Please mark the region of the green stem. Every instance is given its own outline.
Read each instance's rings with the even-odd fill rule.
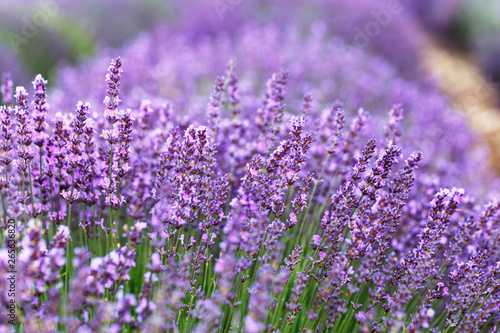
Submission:
[[[39,161],[40,165],[39,176],[40,180],[39,185],[39,190],[41,213],[41,217],[42,227],[45,232],[45,236],[47,245],[49,244],[49,230],[44,220],[45,220],[44,213],[42,205],[42,188],[41,181],[43,174],[43,161],[42,156],[43,152],[41,146],[39,146],[39,157],[40,155]]]
[[[108,234],[109,236],[109,245],[108,249],[110,248],[114,248],[114,240],[113,221],[113,210],[110,205],[109,208],[109,222],[110,230]]]
[[[95,244],[97,240],[98,248],[98,253],[101,254],[101,237],[98,237],[97,233],[96,232],[96,217],[95,206],[93,203],[90,207],[92,211],[93,220],[92,225],[93,223],[93,238],[94,248],[93,246],[94,256],[96,253]],[[92,193],[94,193],[93,182],[93,180],[91,176],[90,181]],[[99,236],[101,233],[101,231],[99,231]]]
[[[69,281],[70,261],[70,243],[69,238],[66,245],[66,263],[65,282],[65,290],[66,302],[68,299],[68,295],[69,287],[68,285]],[[67,226],[70,231],[70,235],[71,233],[70,223],[71,217],[71,206],[69,209],[67,222]]]
[[[8,217],[8,215],[7,210],[5,205],[3,193],[3,190],[0,190],[1,199],[2,203],[3,210],[4,212],[3,216],[6,221]]]
[[[2,204],[4,211],[5,218],[6,217],[10,217],[7,211],[4,203],[3,192],[2,193]],[[5,165],[5,177],[7,185],[7,189],[9,185],[8,174],[8,165]],[[7,194],[8,196],[8,192],[7,190]]]
[[[484,305],[486,301],[496,289],[498,287],[496,286],[494,287],[492,287],[491,291],[487,294],[480,306],[477,307],[475,313],[474,311],[474,316],[480,308]],[[481,291],[481,293],[475,301],[473,305],[472,304],[467,314],[472,310],[473,306],[479,298],[482,293]]]
[[[350,323],[353,312],[355,311],[352,305],[351,305],[348,311],[348,313],[346,318],[347,319],[343,321],[341,327],[341,331],[344,332],[344,325],[346,329],[347,329]],[[358,304],[359,298],[363,290],[366,283],[366,279],[361,285],[359,290],[356,294],[355,300],[354,301],[354,305]]]
[[[70,262],[70,240],[68,239],[66,246],[66,262],[65,283],[65,290],[66,302],[68,299],[68,293],[69,289],[68,282],[69,284]],[[67,212],[68,216],[67,221],[67,225],[70,235],[71,233],[71,221],[72,205],[68,200],[67,207]],[[72,200],[74,188],[75,169],[73,169],[72,174],[72,182],[70,196],[70,200]]]
[[[28,164],[29,181],[30,187],[30,195],[32,208],[32,212],[33,216],[35,214],[34,203],[33,189],[32,182],[31,166],[31,162],[29,163]]]
[[[279,299],[276,305],[273,317],[272,316],[272,320],[270,324],[274,327],[274,323],[276,319],[278,313],[282,306],[281,303],[283,299],[284,294],[284,290],[281,294]],[[290,282],[290,279],[289,281],[287,284]],[[284,319],[282,315],[281,317]]]
[[[484,325],[484,326],[481,331],[481,333],[486,332],[485,330],[486,330],[491,322],[494,318],[496,316],[492,315],[491,315],[489,319]]]
[[[458,330],[459,326],[464,318],[468,315],[473,308],[474,306],[477,302],[486,288],[486,286],[485,285],[474,301],[470,306],[468,310],[465,315],[460,318],[456,326],[452,328],[455,332]],[[492,289],[488,295],[486,297],[481,305],[476,309],[475,314],[479,309],[482,305],[483,305],[486,300],[492,293],[495,289],[496,288],[492,288]],[[449,328],[445,331],[447,332],[452,327],[447,327]]]
[[[297,233],[296,241],[293,248],[292,249],[296,247],[299,243],[300,235],[302,235],[303,230],[309,211],[309,210],[312,205],[312,201],[315,193],[318,186],[319,181],[321,181],[321,179],[328,163],[331,155],[328,155],[328,156],[318,178],[318,181],[316,182],[315,183],[312,191],[307,205],[306,210],[302,218],[300,229],[298,235]]]
[[[195,298],[193,294],[191,294],[191,297],[189,307],[187,311],[187,315],[186,322],[185,331],[186,333],[188,332],[190,316],[192,306]]]
[[[111,202],[112,196],[110,192],[109,197],[110,202],[109,211],[109,219],[110,237],[112,238],[111,242],[115,241],[114,240],[113,221]],[[110,186],[113,186],[112,170],[113,160],[113,143],[110,143],[110,153],[109,172],[109,176]],[[112,123],[111,125],[111,129],[112,131],[114,126]]]

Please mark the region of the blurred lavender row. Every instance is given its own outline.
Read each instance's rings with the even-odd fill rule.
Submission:
[[[54,110],[70,109],[74,99],[86,99],[93,105],[103,99],[104,83],[96,84],[104,74],[105,63],[113,53],[119,53],[130,68],[124,73],[122,89],[129,97],[126,103],[127,107],[138,107],[143,99],[149,99],[153,96],[153,104],[171,103],[176,115],[186,124],[204,118],[206,97],[210,92],[212,79],[223,71],[230,59],[234,59],[241,83],[240,92],[247,108],[244,112],[253,112],[258,106],[254,97],[263,89],[254,82],[262,82],[270,73],[286,68],[289,72],[288,96],[298,104],[305,92],[312,92],[317,107],[322,108],[337,99],[345,102],[348,112],[353,113],[361,106],[374,113],[369,133],[381,133],[386,112],[393,104],[402,103],[406,111],[405,126],[409,129],[404,136],[405,147],[422,150],[443,185],[452,184],[459,178],[463,185],[476,184],[481,188],[476,194],[485,194],[482,179],[489,179],[486,163],[488,153],[483,146],[474,144],[477,140],[467,128],[466,122],[450,105],[430,80],[411,81],[403,78],[395,67],[382,58],[348,45],[340,37],[328,37],[326,24],[317,23],[304,33],[293,27],[283,29],[272,25],[265,27],[251,27],[243,30],[237,38],[232,38],[224,33],[192,42],[189,37],[179,34],[171,34],[163,28],[142,36],[123,49],[104,52],[102,56],[83,64],[76,68],[69,67],[60,71],[59,78],[61,85],[53,94],[51,102]],[[481,172],[464,172],[464,170],[477,170],[482,167]]]
[[[292,25],[307,29],[315,21],[320,20],[327,23],[329,34],[341,36],[350,44],[369,49],[389,59],[402,71],[414,75],[420,72],[418,57],[422,27],[435,34],[445,34],[458,29],[459,33],[451,36],[462,40],[471,37],[475,47],[482,49],[481,37],[494,38],[495,32],[479,33],[473,18],[479,5],[473,3],[466,6],[463,0],[432,1],[394,0],[383,2],[373,2],[365,0],[346,1],[302,0],[265,2],[261,1],[246,2],[238,0],[186,1],[172,3],[154,0],[140,1],[130,0],[101,2],[97,1],[37,0],[24,0],[15,4],[5,3],[1,5],[0,12],[5,16],[0,33],[2,54],[16,54],[22,58],[9,62],[26,68],[25,72],[38,73],[41,68],[52,68],[60,60],[74,63],[78,60],[108,46],[115,47],[134,38],[142,31],[150,30],[164,24],[173,32],[177,31],[194,38],[223,32],[234,34],[243,26],[273,23],[282,26]],[[27,76],[15,76],[19,83],[28,84]],[[108,17],[114,17],[113,23],[109,22]],[[463,29],[464,36],[459,35]]]

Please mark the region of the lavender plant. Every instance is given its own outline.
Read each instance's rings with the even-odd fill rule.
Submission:
[[[364,142],[372,137],[384,136],[383,129],[387,122],[386,114],[391,105],[402,104],[405,110],[405,117],[400,121],[407,130],[402,133],[400,144],[406,156],[418,149],[431,158],[424,159],[421,166],[434,178],[439,178],[442,186],[453,187],[459,179],[472,195],[484,197],[495,182],[484,162],[488,157],[484,147],[468,128],[466,122],[442,95],[431,81],[411,81],[404,78],[393,65],[379,57],[349,45],[339,37],[329,37],[326,24],[319,22],[309,28],[305,35],[294,27],[282,28],[271,25],[258,28],[244,26],[236,38],[221,34],[198,41],[192,41],[189,36],[169,33],[165,28],[143,36],[119,50],[130,69],[123,74],[121,90],[128,98],[124,100],[124,108],[139,108],[144,100],[151,100],[151,106],[165,104],[179,116],[179,121],[187,125],[193,120],[198,126],[206,114],[206,96],[211,94],[214,78],[224,72],[231,58],[236,59],[239,82],[238,91],[242,102],[239,107],[231,107],[238,112],[253,112],[260,107],[260,94],[264,88],[256,82],[265,82],[270,74],[287,68],[287,98],[291,107],[288,111],[297,115],[305,93],[311,93],[314,98],[310,104],[317,109],[324,109],[336,98],[341,99],[350,114],[361,107],[371,111],[371,120],[366,123],[366,132],[359,133]],[[100,104],[104,96],[105,87],[102,80],[110,57],[109,51],[104,53],[94,61],[85,63],[76,68],[65,68],[60,71],[60,84],[49,100],[56,110],[74,108],[72,98],[87,100],[93,105]],[[310,132],[316,130],[311,121],[304,124]],[[240,134],[229,133],[236,138]]]
[[[104,107],[77,101],[74,113],[50,112],[46,94],[47,81],[37,75],[32,98],[22,86],[15,89],[6,74],[2,84],[1,131],[1,160],[2,228],[12,219],[16,221],[17,284],[16,291],[17,317],[13,326],[2,317],[0,324],[3,331],[152,332],[314,332],[400,332],[431,332],[494,331],[499,318],[500,288],[500,205],[496,199],[482,208],[460,188],[442,188],[444,182],[457,179],[444,171],[463,159],[440,145],[425,148],[438,156],[412,152],[411,139],[404,135],[405,106],[396,104],[383,116],[375,114],[372,120],[362,107],[353,113],[339,101],[317,102],[314,91],[296,98],[299,89],[286,93],[296,72],[275,71],[258,93],[241,87],[255,83],[239,79],[233,63],[216,79],[210,97],[205,99],[205,113],[180,114],[174,102],[143,100],[134,106],[134,91],[122,86],[123,60],[115,57],[107,69]],[[2,277],[9,269],[8,230],[4,230],[0,252]],[[1,278],[0,300],[4,307],[11,303],[6,280]],[[410,113],[415,129],[429,125]],[[379,125],[385,119],[383,130],[368,126],[371,121]],[[449,156],[451,162],[440,166]]]

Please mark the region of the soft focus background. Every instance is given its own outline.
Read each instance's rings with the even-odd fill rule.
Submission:
[[[20,1],[1,1],[0,6],[0,71],[11,71],[15,85],[29,86],[35,74],[40,73],[49,80],[49,90],[61,83],[62,68],[75,66],[101,54],[116,56],[122,52],[112,50],[132,44],[140,36],[148,32],[159,34],[183,33],[184,38],[200,41],[207,36],[234,36],[240,31],[261,25],[294,26],[305,34],[309,33],[311,24],[319,21],[325,23],[327,36],[341,36],[347,44],[384,58],[396,68],[404,78],[417,81],[435,80],[459,110],[463,111],[473,128],[484,135],[491,148],[493,164],[500,167],[500,142],[498,138],[500,123],[498,110],[500,74],[500,0],[406,0],[370,1],[314,0],[310,1],[292,0],[261,1],[223,0],[196,1],[118,0],[99,1],[95,0],[80,1],[58,0],[24,0]]]
[[[500,82],[500,65],[498,59],[500,55],[500,0],[448,0],[444,1],[426,0],[377,1],[359,0],[352,1],[326,0],[303,1],[297,0],[286,1],[282,0],[268,1],[217,0],[201,1],[189,0],[180,2],[152,0],[111,0],[105,1],[34,0],[8,1],[0,2],[0,14],[2,18],[0,25],[0,69],[13,71],[19,79],[26,79],[40,72],[46,76],[52,73],[59,62],[77,63],[81,58],[94,55],[98,50],[108,47],[118,47],[142,33],[158,26],[166,26],[173,31],[190,31],[194,37],[222,32],[233,33],[245,24],[271,22],[275,23],[292,22],[298,26],[306,27],[319,19],[329,24],[329,33],[343,36],[353,44],[361,44],[362,38],[359,32],[372,30],[375,35],[367,46],[373,51],[398,61],[402,69],[413,73],[415,69],[415,55],[407,52],[420,41],[414,24],[436,37],[443,43],[459,52],[468,52],[492,82]],[[392,5],[400,7],[397,14],[385,19],[380,13]],[[373,20],[379,21],[380,32],[370,24]]]

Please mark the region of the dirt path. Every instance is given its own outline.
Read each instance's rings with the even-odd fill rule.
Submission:
[[[461,110],[468,118],[473,129],[479,133],[481,133],[490,147],[491,153],[490,161],[493,167],[500,173],[500,111],[496,106],[495,92],[490,83],[487,79],[483,77],[477,65],[466,55],[449,50],[433,40],[428,40],[422,51],[422,56],[424,64],[429,71],[434,74],[443,90],[451,99],[454,103],[457,109]]]

